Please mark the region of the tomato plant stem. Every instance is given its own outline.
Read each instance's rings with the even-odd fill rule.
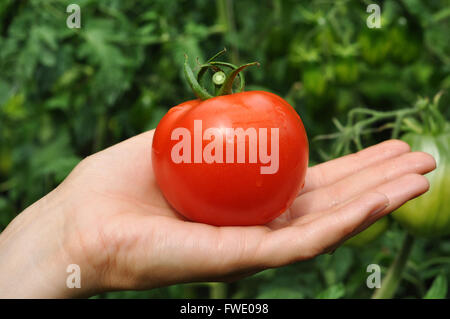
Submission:
[[[402,274],[414,243],[414,238],[411,234],[406,234],[405,238],[402,245],[401,249],[389,269],[384,279],[381,284],[380,288],[376,290],[372,297],[374,299],[388,299],[393,298],[396,292],[398,286],[402,278]]]
[[[227,287],[225,283],[215,282],[207,284],[210,286],[210,298],[215,299],[223,299],[227,297]]]
[[[317,139],[335,139],[336,141],[334,148],[328,159],[335,158],[349,154],[355,149],[360,151],[363,147],[361,136],[368,133],[379,131],[389,128],[392,129],[391,138],[395,139],[399,138],[402,132],[417,131],[435,134],[442,131],[448,127],[444,118],[440,111],[438,105],[441,94],[441,92],[434,97],[433,102],[426,98],[420,100],[412,107],[391,111],[380,111],[362,108],[356,108],[350,111],[347,116],[347,120],[344,125],[336,119],[332,119],[338,131],[337,133],[319,136]],[[420,118],[425,125],[423,128],[417,124],[416,118]],[[370,129],[381,122],[383,124],[375,130]]]
[[[232,0],[217,0],[216,3],[217,7],[219,24],[223,26],[225,30],[224,35],[227,43],[228,38],[232,38],[236,36],[236,30],[234,14],[234,8],[233,10],[234,5]],[[239,53],[238,48],[232,40],[231,47],[231,55],[232,63],[238,64],[239,58]]]

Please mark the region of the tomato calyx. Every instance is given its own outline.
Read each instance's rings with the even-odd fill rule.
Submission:
[[[437,136],[445,132],[450,133],[450,125],[446,120],[442,113],[439,109],[439,102],[441,95],[442,97],[443,92],[438,92],[431,102],[428,98],[420,98],[417,102],[415,106],[417,111],[417,115],[418,119],[412,116],[407,117],[402,120],[405,125],[404,131],[408,132],[412,132],[418,134],[428,134],[433,136]]]
[[[188,62],[188,57],[185,53],[184,73],[187,81],[196,96],[201,100],[206,100],[217,96],[233,94],[233,84],[236,78],[239,77],[239,86],[236,93],[242,92],[245,86],[245,81],[243,73],[240,73],[247,67],[256,65],[259,66],[259,62],[253,62],[242,65],[238,67],[235,65],[227,62],[217,61],[214,60],[227,51],[224,49],[216,54],[205,63],[200,65],[200,69],[195,76]],[[212,79],[215,89],[215,94],[213,95],[209,93],[207,89],[200,84],[200,82],[207,70],[212,70],[214,73]],[[224,67],[232,70],[227,75],[223,69]]]

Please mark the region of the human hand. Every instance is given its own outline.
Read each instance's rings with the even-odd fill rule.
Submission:
[[[268,225],[247,227],[218,227],[188,221],[169,206],[156,185],[150,157],[153,131],[149,131],[88,157],[77,166],[61,185],[16,217],[0,236],[0,297],[67,297],[88,296],[104,291],[127,289],[146,289],[183,282],[233,280],[262,270],[312,258],[333,249],[349,237],[361,231],[380,218],[391,212],[407,201],[425,192],[429,186],[424,174],[435,168],[435,161],[430,155],[418,152],[412,153],[406,143],[394,140],[388,141],[361,151],[308,169],[305,186],[289,210]],[[81,270],[81,289],[69,289],[66,285],[68,264],[78,264]]]

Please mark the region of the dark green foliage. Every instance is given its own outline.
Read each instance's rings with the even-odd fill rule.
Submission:
[[[382,2],[382,28],[378,30],[366,28],[366,1],[250,1],[216,0],[176,1],[172,0],[124,1],[1,0],[0,5],[0,231],[18,213],[59,184],[81,158],[127,138],[154,127],[169,108],[194,97],[182,77],[183,53],[188,54],[193,68],[197,57],[203,61],[226,46],[229,52],[230,62],[237,64],[258,60],[262,66],[247,70],[247,89],[265,89],[285,97],[301,115],[310,137],[333,132],[332,116],[343,119],[353,107],[368,107],[381,110],[389,110],[413,105],[419,96],[433,96],[439,91],[448,92],[442,96],[443,111],[449,116],[450,60],[450,0],[427,1],[411,0]],[[99,297],[204,297],[213,296],[275,298],[308,298],[369,297],[372,291],[365,286],[366,266],[371,263],[390,265],[401,240],[401,231],[394,226],[385,235],[365,249],[355,250],[345,247],[330,255],[276,270],[269,270],[225,287],[208,284],[180,285],[141,293],[129,292],[112,293]],[[423,297],[433,281],[427,296],[445,296],[449,261],[442,257],[450,254],[449,238],[434,242],[420,242],[413,252],[412,261],[398,295],[402,297]],[[66,6],[74,2],[81,6],[81,29],[66,28]],[[321,160],[313,142],[311,163]],[[370,137],[365,145],[377,141]]]

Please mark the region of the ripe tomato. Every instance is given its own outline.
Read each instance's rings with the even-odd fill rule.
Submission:
[[[152,163],[157,182],[164,196],[173,208],[190,220],[215,225],[260,225],[268,223],[286,210],[292,203],[303,186],[308,163],[308,140],[302,121],[294,109],[282,98],[274,94],[262,91],[250,91],[214,97],[203,101],[198,99],[186,102],[174,107],[163,117],[155,131],[152,148]],[[239,146],[245,148],[245,157],[240,157]],[[239,140],[238,135],[243,132],[249,133],[244,139]],[[256,136],[257,144],[252,144],[252,139]]]

